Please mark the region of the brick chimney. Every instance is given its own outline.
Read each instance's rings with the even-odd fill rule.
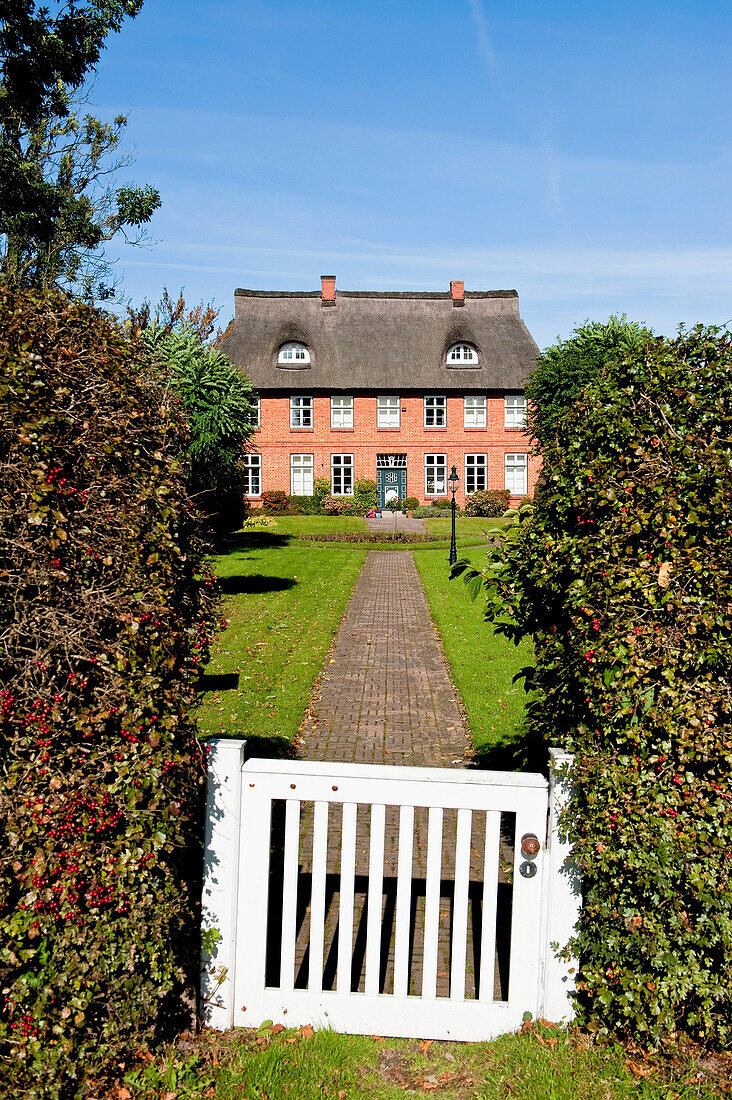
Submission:
[[[453,306],[464,306],[464,281],[460,280],[452,280],[450,284],[450,289]]]
[[[335,288],[336,280],[336,276],[323,275],[321,278],[321,304],[324,306],[331,306],[335,304],[336,296]]]

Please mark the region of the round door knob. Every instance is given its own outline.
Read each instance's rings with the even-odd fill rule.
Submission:
[[[527,833],[522,836],[521,841],[521,854],[527,859],[532,859],[540,852],[541,845],[536,835],[532,833]]]

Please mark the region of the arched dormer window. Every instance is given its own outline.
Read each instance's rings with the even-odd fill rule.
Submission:
[[[477,349],[472,345],[465,343],[458,343],[451,346],[447,352],[446,361],[447,366],[466,367],[479,367],[479,359]]]
[[[280,347],[277,361],[279,366],[295,368],[304,367],[310,365],[310,353],[308,349],[304,344],[297,342],[288,342]]]

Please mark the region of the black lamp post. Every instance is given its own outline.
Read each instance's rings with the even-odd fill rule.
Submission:
[[[451,510],[451,519],[452,523],[451,534],[451,540],[449,562],[451,567],[457,560],[456,535],[456,504],[455,495],[459,484],[459,480],[455,465],[453,465],[448,481],[452,495]]]

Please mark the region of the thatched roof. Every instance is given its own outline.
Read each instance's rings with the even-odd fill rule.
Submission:
[[[360,390],[423,391],[521,391],[539,350],[519,315],[518,294],[514,291],[465,292],[462,304],[456,304],[450,293],[382,293],[338,291],[333,302],[324,303],[320,292],[272,292],[243,290],[235,291],[235,319],[218,346],[251,378],[257,390],[319,390],[351,392]],[[306,344],[312,360],[308,368],[288,369],[277,365],[279,348],[290,341]],[[446,367],[446,353],[454,343],[470,343],[478,350],[479,367]]]

